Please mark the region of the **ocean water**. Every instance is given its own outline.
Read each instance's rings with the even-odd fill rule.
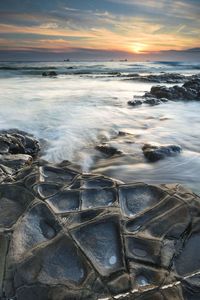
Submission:
[[[68,160],[81,166],[83,172],[98,172],[117,178],[125,182],[142,181],[153,183],[168,183],[177,182],[188,186],[200,194],[200,102],[196,101],[184,102],[170,102],[155,106],[143,106],[135,108],[129,107],[126,103],[134,97],[150,90],[151,86],[156,84],[129,80],[128,74],[158,74],[162,72],[178,73],[186,75],[196,74],[200,72],[200,64],[172,62],[148,62],[144,63],[124,62],[43,62],[33,63],[29,62],[17,63],[0,62],[0,129],[17,128],[34,134],[37,138],[46,140],[46,144],[43,154],[43,158],[51,162],[59,162],[63,160]],[[161,144],[179,144],[183,149],[181,155],[165,159],[156,163],[149,163],[145,160],[141,148],[145,142]],[[111,159],[107,159],[95,149],[95,146],[106,140],[123,151],[125,155]],[[116,138],[120,130],[130,133],[131,140]],[[40,76],[45,71],[56,71],[59,75],[54,78]],[[124,76],[119,76],[119,72]]]

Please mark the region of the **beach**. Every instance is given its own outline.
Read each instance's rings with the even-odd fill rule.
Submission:
[[[189,77],[199,73],[200,64],[182,62],[146,62],[142,63],[116,62],[5,62],[0,64],[0,95],[1,99],[0,122],[0,129],[16,128],[34,134],[36,138],[43,141],[42,158],[50,162],[56,163],[67,160],[79,166],[83,172],[101,173],[118,179],[124,182],[142,181],[155,184],[176,182],[186,185],[195,192],[199,193],[200,159],[199,151],[200,143],[200,126],[199,121],[200,101],[171,101],[154,106],[146,104],[141,106],[131,107],[127,103],[135,97],[140,96],[149,91],[151,87],[159,84],[169,87],[175,85],[180,85]],[[183,150],[179,156],[169,157],[154,163],[148,162],[145,158],[141,149],[145,143],[160,145],[173,144],[180,145]],[[95,149],[101,143],[107,143],[121,151],[122,155],[110,157]],[[45,72],[55,71],[58,76],[41,76]],[[124,132],[128,137],[119,137],[119,132]],[[180,77],[184,75],[186,79]]]

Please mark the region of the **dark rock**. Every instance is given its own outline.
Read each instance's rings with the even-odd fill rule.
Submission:
[[[128,105],[133,106],[137,106],[142,105],[143,101],[139,100],[137,100],[133,99],[133,100],[128,101]]]
[[[151,105],[158,105],[159,104],[168,102],[168,99],[164,98],[156,99],[158,98],[148,98],[146,99],[145,99],[143,103]]]
[[[90,174],[83,174],[72,169],[69,162],[57,165],[51,165],[44,161],[35,161],[34,164],[19,171],[18,177],[14,177],[12,182],[6,183],[0,182],[0,299],[37,300],[95,300],[104,298],[113,299],[175,299],[179,300],[200,299],[200,287],[199,283],[200,265],[199,255],[200,249],[200,198],[189,190],[177,184],[156,186],[143,183],[124,184],[105,176]],[[180,146],[171,145],[167,147],[159,147],[166,154],[180,152]],[[144,152],[150,148],[156,151],[154,146],[146,145],[142,148]],[[9,154],[2,154],[2,159]]]
[[[151,89],[150,93],[146,93],[143,97],[149,97],[150,95],[154,97],[159,99],[161,98],[165,98],[169,100],[175,100],[173,101],[184,100],[200,100],[199,96],[200,86],[200,79],[197,78],[186,82],[183,86],[178,86],[176,85],[172,87],[167,88],[166,86],[153,86]]]
[[[108,155],[106,156],[111,156],[118,155],[122,154],[122,152],[114,147],[111,146],[107,144],[101,144],[103,145],[99,145],[95,147],[95,149],[103,153],[104,154]]]
[[[113,76],[115,76],[120,77],[121,75],[121,73],[119,72],[108,72],[110,73],[105,73]]]
[[[0,155],[0,162],[1,166],[3,166],[10,169],[11,170],[16,171],[22,168],[31,164],[33,159],[32,160],[32,156],[25,154],[18,154],[14,155]],[[5,169],[4,170],[5,172]]]
[[[153,86],[151,89],[150,94],[157,98],[165,98],[169,99],[169,97],[170,93],[168,88],[164,86]]]
[[[7,181],[12,181],[12,176],[16,174],[20,170],[32,164],[34,158],[36,158],[39,152],[40,148],[39,143],[32,135],[16,129],[9,130],[1,130],[0,133],[0,183],[2,180]]]
[[[43,71],[42,76],[47,77],[56,77],[58,74],[54,71],[50,71],[48,72],[44,72]]]
[[[168,102],[168,99],[164,98],[161,98],[159,99],[155,97],[152,97],[152,94],[148,94],[150,93],[144,95],[146,95],[146,98],[139,99],[135,99],[128,101],[128,105],[132,106],[136,107],[134,106],[139,106],[143,104],[147,104],[152,106],[161,104],[162,103]]]
[[[144,155],[149,161],[154,162],[169,156],[173,156],[179,154],[182,150],[182,148],[180,146],[176,145],[156,146],[148,144],[145,144],[142,148]]]
[[[160,86],[161,85],[155,86],[153,86],[150,91],[151,92],[146,92],[141,98],[140,100],[133,100],[128,102],[128,105],[136,106],[137,105],[145,104],[156,105],[160,104],[169,100],[174,101],[183,101],[196,100],[200,100],[200,76],[195,76],[197,77],[192,77],[192,79],[188,81],[187,81],[181,86],[176,85],[172,87]]]
[[[38,153],[40,149],[39,143],[32,135],[25,132],[14,129],[10,130],[4,130],[0,131],[0,154],[26,154],[30,155],[34,157],[37,156]]]
[[[164,72],[160,74],[153,74],[145,75],[135,74],[121,75],[121,77],[124,77],[129,79],[130,80],[138,81],[142,82],[146,82],[163,83],[169,83],[173,84],[178,83],[182,83],[190,79],[193,79],[193,76],[189,76],[187,77],[183,75],[175,73],[164,73]]]
[[[191,80],[190,80],[183,84],[183,87],[187,88],[186,89],[190,88],[195,90],[199,89],[200,84],[198,78],[195,79]]]
[[[175,73],[162,73],[164,74],[156,75],[152,74],[148,76],[148,80],[152,82],[157,82],[174,83],[180,83],[184,81],[185,79],[186,81],[186,77],[183,75]]]

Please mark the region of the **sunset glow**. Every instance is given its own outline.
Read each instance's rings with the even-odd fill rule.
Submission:
[[[45,51],[55,53],[61,52],[104,51],[123,52],[132,55],[142,55],[156,52],[173,50],[184,51],[191,48],[195,48],[199,47],[200,27],[200,12],[199,1],[195,0],[189,1],[184,0],[178,1],[167,0],[157,1],[153,0],[149,1],[133,1],[107,0],[99,1],[95,0],[77,1],[68,0],[56,1],[25,1],[3,0],[0,4],[0,51]]]

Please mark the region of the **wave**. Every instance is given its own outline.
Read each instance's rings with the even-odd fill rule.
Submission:
[[[169,61],[143,62],[129,62],[127,63],[114,61],[116,62],[104,62],[100,63],[90,62],[71,62],[67,63],[63,62],[36,62],[32,63],[24,62],[23,63],[15,62],[0,63],[0,78],[6,77],[23,76],[41,76],[43,72],[47,72],[54,71],[59,75],[78,75],[82,76],[87,75],[91,76],[95,75],[112,77],[117,77],[121,75],[127,75],[139,73],[139,74],[157,72],[157,73],[164,72],[184,72],[196,70],[196,71],[200,70],[200,64],[196,63]]]
[[[154,62],[153,63],[153,64],[157,64],[170,65],[174,66],[183,65],[183,62],[175,61],[156,61]]]
[[[154,62],[153,63],[153,64],[158,65],[162,65],[174,67],[177,67],[190,70],[193,69],[199,70],[200,68],[200,64],[198,63],[190,63],[190,64],[185,62],[175,61],[156,61]]]
[[[21,67],[7,66],[0,66],[0,70],[15,70],[13,71],[17,70],[15,71],[20,70],[45,70],[54,69],[58,69],[55,67],[50,67],[52,66],[44,67],[33,67],[25,66]]]

